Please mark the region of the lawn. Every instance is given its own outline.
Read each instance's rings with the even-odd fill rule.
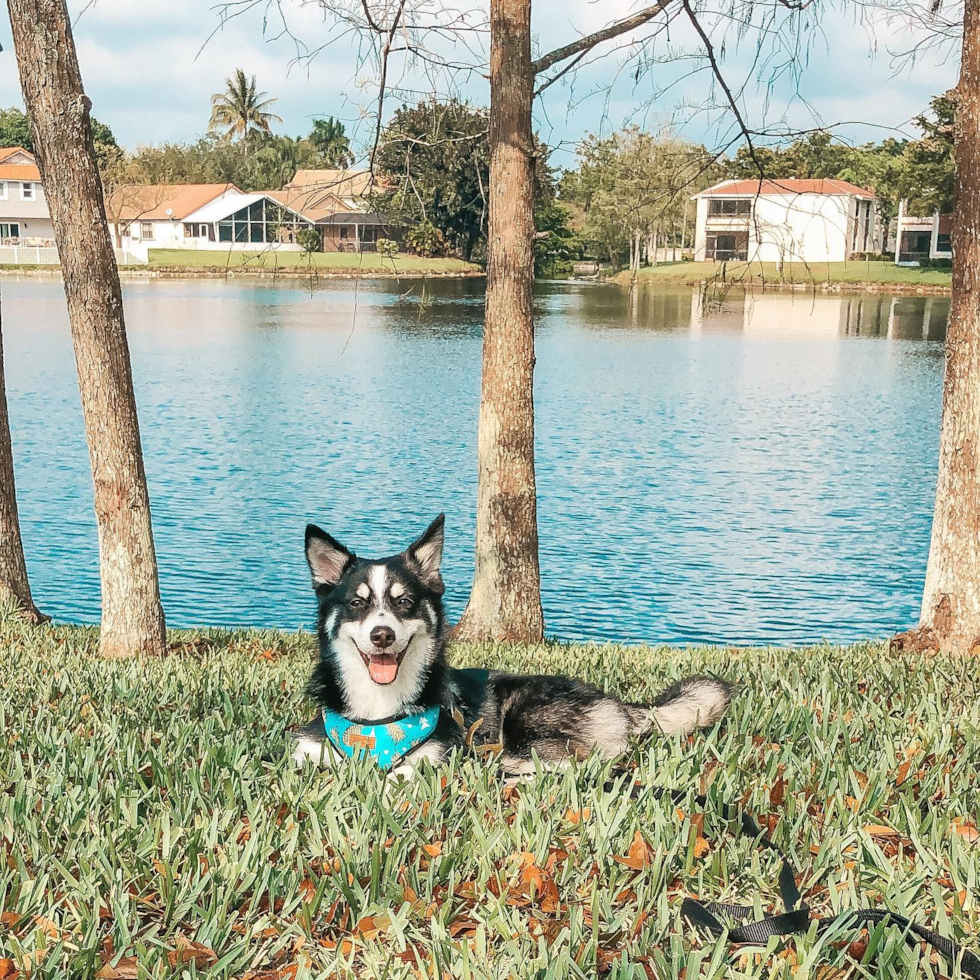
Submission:
[[[843,263],[787,263],[781,275],[775,264],[754,263],[750,266],[744,263],[728,263],[725,267],[725,278],[731,282],[743,281],[754,284],[792,282],[810,285],[827,283],[854,284],[890,284],[908,287],[951,287],[951,270],[898,266],[890,262],[865,262],[855,261]],[[721,277],[722,265],[709,262],[677,262],[640,269],[640,281],[659,282],[679,282],[694,284]],[[616,277],[618,281],[629,282],[630,274],[624,271]]]
[[[174,633],[172,656],[147,662],[101,662],[94,656],[95,632],[66,626],[30,632],[6,616],[0,623],[0,650],[8,679],[0,693],[3,863],[0,873],[0,978],[30,969],[32,978],[197,976],[301,980],[306,977],[547,978],[608,976],[618,980],[684,977],[909,978],[924,975],[895,930],[882,930],[850,948],[811,936],[763,950],[697,939],[678,917],[682,896],[757,902],[760,914],[775,906],[776,861],[750,845],[722,815],[723,802],[745,800],[795,862],[807,900],[821,914],[857,906],[888,907],[959,938],[980,933],[980,845],[977,841],[980,699],[976,661],[892,658],[879,645],[803,650],[682,650],[601,646],[461,649],[458,660],[538,671],[568,670],[641,700],[692,669],[718,671],[743,685],[726,724],[683,741],[654,738],[629,759],[636,781],[709,793],[703,816],[689,799],[676,808],[644,790],[635,798],[601,789],[609,768],[595,760],[502,793],[496,769],[465,759],[406,784],[390,784],[367,763],[335,772],[294,771],[284,753],[286,727],[311,712],[302,692],[314,646],[310,634]],[[943,965],[926,975],[960,976]]]
[[[173,249],[152,249],[148,252],[150,268],[165,269],[226,270],[271,273],[277,270],[306,272],[312,269],[318,272],[357,273],[416,274],[420,273],[445,274],[478,273],[482,271],[478,265],[451,258],[426,258],[401,253],[393,258],[386,258],[376,253],[312,253],[268,251],[262,252],[228,252]]]

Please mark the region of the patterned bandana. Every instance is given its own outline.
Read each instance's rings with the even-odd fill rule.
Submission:
[[[440,715],[440,707],[436,705],[423,713],[409,716],[390,723],[362,724],[351,721],[337,713],[323,709],[323,721],[327,737],[336,750],[350,758],[366,752],[383,770],[389,768],[410,751],[425,742],[433,734]]]

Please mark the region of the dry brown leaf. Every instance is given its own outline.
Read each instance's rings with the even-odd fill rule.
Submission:
[[[139,968],[138,961],[133,957],[122,957],[115,966],[107,962],[96,974],[97,980],[136,980],[139,976]]]
[[[174,968],[181,964],[192,963],[199,968],[204,968],[212,965],[217,962],[218,957],[214,950],[203,944],[190,939],[179,933],[174,937],[175,949],[167,952],[167,957],[171,967]]]
[[[431,857],[439,857],[442,853],[442,841],[438,841],[431,844],[422,845],[424,852]]]
[[[366,941],[374,939],[383,933],[390,927],[391,921],[388,915],[382,914],[382,915],[362,917],[357,923],[354,930],[360,938]]]
[[[16,967],[14,960],[9,958],[4,957],[0,959],[0,980],[11,980],[20,974]]]
[[[869,824],[863,828],[865,832],[874,837],[883,838],[899,839],[901,836],[900,832],[885,825],[873,824]]]
[[[576,810],[568,809],[565,816],[567,821],[575,826],[588,821],[591,817],[591,808],[586,807],[580,810]]]
[[[650,864],[651,852],[640,832],[636,831],[628,852],[626,856],[613,855],[613,860],[633,870],[642,870]]]

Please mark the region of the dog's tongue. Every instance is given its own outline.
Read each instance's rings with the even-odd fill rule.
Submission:
[[[392,654],[375,654],[370,657],[369,664],[369,673],[371,678],[375,683],[386,684],[393,682],[397,676],[398,664],[396,657]]]

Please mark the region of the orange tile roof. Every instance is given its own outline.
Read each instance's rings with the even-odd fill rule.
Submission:
[[[325,192],[323,188],[310,189],[287,186],[281,190],[260,192],[314,222],[339,212],[359,213],[348,206],[342,199],[332,192]]]
[[[340,197],[358,197],[367,195],[373,188],[377,190],[381,182],[367,170],[327,169],[298,170],[293,179],[286,186],[287,190],[330,191]]]
[[[0,162],[1,162],[16,154],[24,154],[32,160],[34,159],[34,155],[28,150],[22,147],[16,146],[12,147],[4,147],[0,148]]]
[[[832,196],[853,196],[874,199],[874,193],[866,188],[862,188],[847,181],[836,179],[823,179],[785,178],[776,180],[770,179],[761,180],[755,179],[727,181],[707,189],[697,196],[764,196],[782,194],[818,194]]]
[[[112,191],[107,202],[110,221],[140,219],[150,220],[168,218],[179,221],[217,198],[227,190],[239,190],[234,184],[124,185]]]
[[[0,180],[27,181],[41,181],[39,170],[35,164],[5,164],[0,160]]]

